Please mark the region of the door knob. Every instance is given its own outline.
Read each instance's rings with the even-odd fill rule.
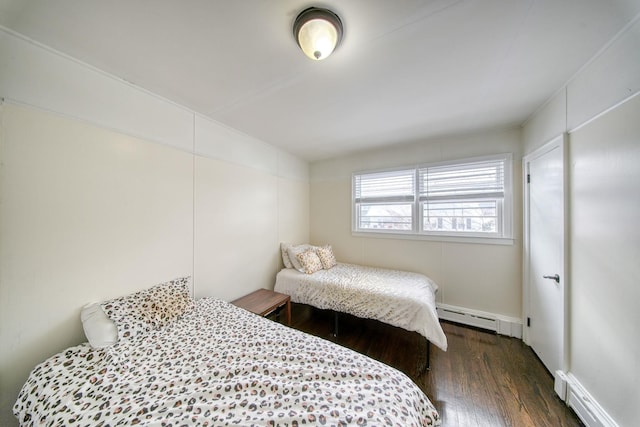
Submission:
[[[551,279],[557,282],[558,284],[560,281],[560,276],[557,274],[556,274],[552,276],[550,275],[544,275],[543,278],[547,279]]]

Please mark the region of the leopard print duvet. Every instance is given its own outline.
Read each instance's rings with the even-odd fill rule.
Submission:
[[[404,374],[388,366],[330,342],[295,330],[252,314],[220,300],[206,298],[197,301],[194,307],[179,320],[103,349],[94,349],[87,343],[72,347],[53,356],[35,368],[22,388],[14,407],[14,413],[22,426],[105,426],[128,425],[163,426],[289,426],[312,425],[426,426],[441,425],[438,413],[423,392]]]

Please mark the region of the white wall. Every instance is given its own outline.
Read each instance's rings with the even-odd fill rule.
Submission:
[[[640,22],[637,18],[634,24],[622,33],[527,122],[523,131],[526,153],[531,152],[553,137],[565,131],[569,132],[570,195],[570,308],[569,371],[594,400],[604,419],[609,418],[620,426],[634,426],[640,423],[640,342],[638,331],[640,291],[640,227],[637,222],[640,217],[640,88]]]
[[[196,296],[214,295],[223,299],[232,300],[258,288],[273,288],[275,275],[282,265],[279,247],[279,241],[308,240],[309,214],[309,189],[307,164],[265,143],[248,137],[201,116],[196,116],[196,129],[195,150],[203,155],[196,156],[194,166],[195,216],[194,233]]]
[[[521,315],[521,164],[519,160],[522,156],[520,128],[475,133],[432,140],[421,143],[374,150],[347,157],[313,163],[310,170],[311,182],[311,221],[310,230],[312,242],[318,244],[328,243],[332,245],[339,261],[414,271],[426,274],[438,283],[440,288],[437,295],[438,302],[519,319]],[[514,245],[440,242],[436,241],[357,237],[351,234],[351,174],[356,171],[369,170],[503,153],[513,153],[514,201]]]
[[[0,96],[5,99],[0,110],[0,426],[16,425],[11,409],[20,387],[33,367],[50,355],[85,340],[79,318],[80,308],[88,302],[119,296],[183,275],[194,276],[194,295],[231,299],[261,287],[271,288],[280,263],[279,241],[306,241],[309,237],[309,188],[307,163],[269,145],[221,125],[184,108],[12,34],[0,31]]]

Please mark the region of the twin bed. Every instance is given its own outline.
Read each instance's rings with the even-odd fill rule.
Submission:
[[[293,269],[283,269],[278,273],[274,290],[291,296],[291,301],[341,313],[346,313],[362,318],[374,319],[410,331],[417,332],[442,350],[447,350],[447,341],[438,319],[435,303],[436,284],[423,275],[404,271],[383,269],[344,263],[339,263],[331,269],[318,271],[312,274],[306,274]]]
[[[107,426],[122,425],[257,426],[343,425],[433,426],[441,423],[438,413],[426,395],[403,373],[382,363],[328,341],[303,333],[213,298],[192,299],[188,278],[180,278],[127,296],[83,308],[83,326],[89,342],[66,349],[38,365],[28,377],[13,408],[15,415],[22,426],[47,425]],[[441,348],[446,348],[446,340],[430,304],[413,304],[415,294],[431,296],[436,290],[431,282],[425,282],[419,277],[391,271],[377,271],[378,281],[372,279],[372,271],[360,271],[354,266],[336,263],[330,270],[344,279],[335,283],[323,282],[333,297],[329,298],[305,277],[285,270],[278,274],[277,289],[291,291],[292,300],[381,320],[422,334]],[[410,284],[404,289],[396,289],[391,299],[371,296],[371,289],[383,289],[392,275]],[[368,285],[348,291],[349,283],[366,276]],[[326,273],[301,274],[329,280]]]
[[[281,248],[285,268],[278,273],[274,290],[292,296],[290,301],[342,313],[346,313],[362,318],[374,319],[410,331],[417,332],[439,348],[446,351],[447,341],[439,321],[436,309],[435,296],[438,288],[436,283],[424,275],[411,272],[378,268],[337,262],[330,246],[292,245],[283,244]],[[308,258],[313,259],[312,251],[319,257],[319,264],[307,263]]]

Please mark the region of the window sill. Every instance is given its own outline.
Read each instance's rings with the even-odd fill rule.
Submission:
[[[514,239],[512,238],[476,237],[468,236],[451,236],[433,235],[411,234],[377,232],[358,232],[352,231],[352,237],[379,238],[409,240],[419,240],[445,242],[456,243],[484,244],[495,245],[514,245]]]

